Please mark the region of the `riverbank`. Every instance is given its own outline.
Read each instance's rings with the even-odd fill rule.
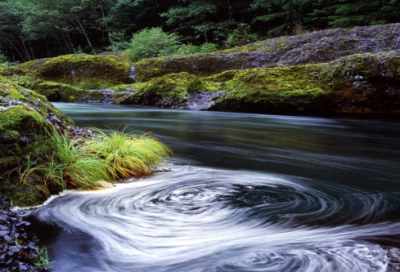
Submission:
[[[287,36],[261,41],[215,53],[162,57],[142,60],[131,64],[123,54],[113,54],[93,56],[87,55],[71,55],[28,62],[2,72],[8,80],[44,95],[53,102],[109,103],[154,106],[164,108],[258,113],[313,116],[334,116],[400,119],[400,73],[398,67],[400,60],[400,23],[347,29],[332,29],[312,32],[295,36]]]

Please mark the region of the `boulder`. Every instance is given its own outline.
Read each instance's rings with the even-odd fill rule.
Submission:
[[[218,52],[216,53],[166,57],[143,60],[136,63],[136,78],[142,81],[146,81],[152,78],[172,73],[186,72],[200,76],[207,76],[219,73],[228,70],[242,70],[252,68],[259,68],[282,67],[305,64],[330,62],[341,57],[356,54],[373,53],[400,49],[400,24],[382,25],[362,27],[350,29],[331,29],[307,33],[302,35],[281,37],[257,42],[243,46]]]
[[[0,177],[0,194],[4,195],[13,199],[15,204],[20,205],[33,205],[43,202],[46,198],[48,193],[43,186],[43,181],[35,180],[21,183],[19,178],[16,174],[18,171],[11,172],[10,170],[17,169],[21,165],[25,165],[19,174],[23,175],[23,171],[30,171],[28,166],[34,166],[37,160],[41,158],[45,152],[52,149],[52,145],[49,139],[51,134],[55,131],[62,131],[69,126],[73,126],[73,122],[52,105],[45,97],[22,87],[12,83],[5,78],[0,77],[0,171],[2,174]]]
[[[17,69],[24,71],[26,74],[48,81],[54,81],[60,83],[64,83],[86,89],[104,87],[131,82],[130,74],[131,72],[131,65],[122,57],[111,55],[92,55],[81,54],[77,55],[66,55],[48,59],[41,59],[27,62],[17,66]]]

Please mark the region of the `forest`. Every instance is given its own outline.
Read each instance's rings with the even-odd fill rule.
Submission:
[[[52,57],[60,55],[81,53],[96,54],[106,51],[117,51],[127,49],[133,34],[147,28],[161,27],[163,31],[176,35],[182,44],[189,45],[215,44],[219,49],[225,49],[255,41],[283,35],[292,35],[329,28],[361,26],[394,23],[400,21],[400,0],[366,0],[362,1],[346,0],[189,0],[0,0],[0,62],[24,62],[34,59]]]

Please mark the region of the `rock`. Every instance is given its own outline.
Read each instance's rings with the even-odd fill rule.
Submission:
[[[72,85],[79,85],[80,89],[85,89],[96,88],[105,86],[109,86],[131,82],[131,66],[124,58],[114,55],[92,55],[81,54],[77,55],[66,55],[48,59],[43,59],[27,62],[17,66],[17,68],[25,71],[25,73],[31,75],[40,79],[54,81],[60,83],[64,83]]]
[[[220,73],[229,70],[240,70],[252,68],[259,68],[282,67],[305,64],[329,62],[344,56],[355,54],[373,53],[400,49],[400,24],[382,25],[362,27],[350,29],[331,29],[307,33],[302,35],[281,37],[257,42],[243,46],[210,54],[202,54],[183,56],[164,57],[144,60],[136,63],[136,79],[144,81],[167,74],[174,73],[186,72],[200,76],[207,76]]]
[[[5,106],[0,112],[0,172],[5,175],[9,170],[17,168],[20,165],[24,165],[28,164],[27,156],[30,155],[29,160],[30,167],[34,167],[35,160],[41,159],[42,154],[48,150],[52,150],[52,143],[49,141],[51,132],[56,130],[62,131],[73,124],[72,120],[65,116],[42,96],[20,86],[11,83],[6,79],[0,76],[0,104]],[[12,197],[16,205],[36,205],[43,202],[49,193],[43,186],[43,181],[38,180],[33,177],[21,183],[18,177],[14,174],[10,174],[10,178],[1,180],[0,193],[5,196]],[[25,171],[22,167],[20,171]]]
[[[50,270],[44,267],[39,267],[34,264],[39,262],[38,254],[41,252],[38,246],[39,239],[29,231],[30,223],[21,220],[21,219],[16,213],[12,211],[8,201],[4,198],[0,196],[0,272],[7,272],[11,271],[20,272],[24,271],[35,272],[45,272]]]

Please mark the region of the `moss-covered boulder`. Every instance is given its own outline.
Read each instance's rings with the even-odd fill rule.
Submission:
[[[21,64],[17,68],[24,71],[29,75],[45,80],[64,83],[86,89],[98,88],[131,82],[130,76],[131,68],[130,64],[122,57],[111,55],[89,55],[82,54],[78,55],[67,55],[49,59],[41,59],[28,62]]]
[[[73,122],[52,105],[45,97],[15,84],[0,76],[0,180],[0,194],[14,199],[14,203],[28,205],[42,202],[46,197],[45,192],[41,188],[43,185],[43,181],[34,181],[26,183],[19,182],[18,177],[8,177],[8,171],[15,168],[19,165],[27,163],[28,157],[32,159],[31,163],[52,147],[49,141],[50,133],[54,130],[62,130],[73,125]]]
[[[117,100],[118,103],[148,105],[162,107],[185,108],[188,101],[201,91],[212,93],[218,89],[219,93],[205,98],[212,100],[207,109],[215,110],[287,114],[326,115],[355,115],[396,118],[400,117],[400,50],[375,53],[355,54],[343,57],[327,63],[321,63],[270,68],[258,68],[239,70],[229,70],[207,77],[201,77],[185,72],[174,74],[174,73],[152,78],[148,81],[129,85],[132,92]]]
[[[400,24],[388,24],[375,26],[352,28],[354,29],[331,29],[307,33],[302,35],[282,37],[261,41],[244,46],[226,50],[211,54],[203,54],[184,56],[178,56],[157,58],[140,61],[136,63],[136,77],[140,80],[144,81],[170,73],[175,73],[186,72],[200,76],[207,76],[219,73],[228,70],[242,70],[252,68],[286,67],[296,65],[316,63],[323,63],[335,60],[341,57],[354,54],[373,53],[400,49],[400,44],[397,39],[400,35]]]
[[[383,117],[400,118],[400,50],[395,51],[383,52],[372,54],[357,54],[340,58],[329,63],[302,65],[279,68],[260,68],[243,70],[227,71],[205,79],[219,84],[219,88],[225,90],[225,94],[218,99],[210,108],[214,110],[291,114],[324,115],[359,115],[375,117]]]
[[[50,81],[43,80],[33,76],[28,76],[20,75],[22,76],[13,75],[6,78],[13,83],[25,88],[27,88],[37,93],[45,96],[49,101],[56,102],[72,102],[78,100],[81,95],[82,97],[82,89],[74,87],[68,84],[61,83]]]
[[[116,86],[113,88],[119,90],[125,89],[126,93],[121,96],[121,97],[112,103],[117,104],[132,104],[152,106],[167,108],[191,108],[189,104],[193,102],[192,98],[196,96],[199,101],[201,95],[204,99],[208,99],[211,97],[215,98],[213,94],[207,95],[207,93],[214,92],[217,90],[213,84],[194,75],[184,72],[176,74],[171,74],[154,78],[146,82]]]

